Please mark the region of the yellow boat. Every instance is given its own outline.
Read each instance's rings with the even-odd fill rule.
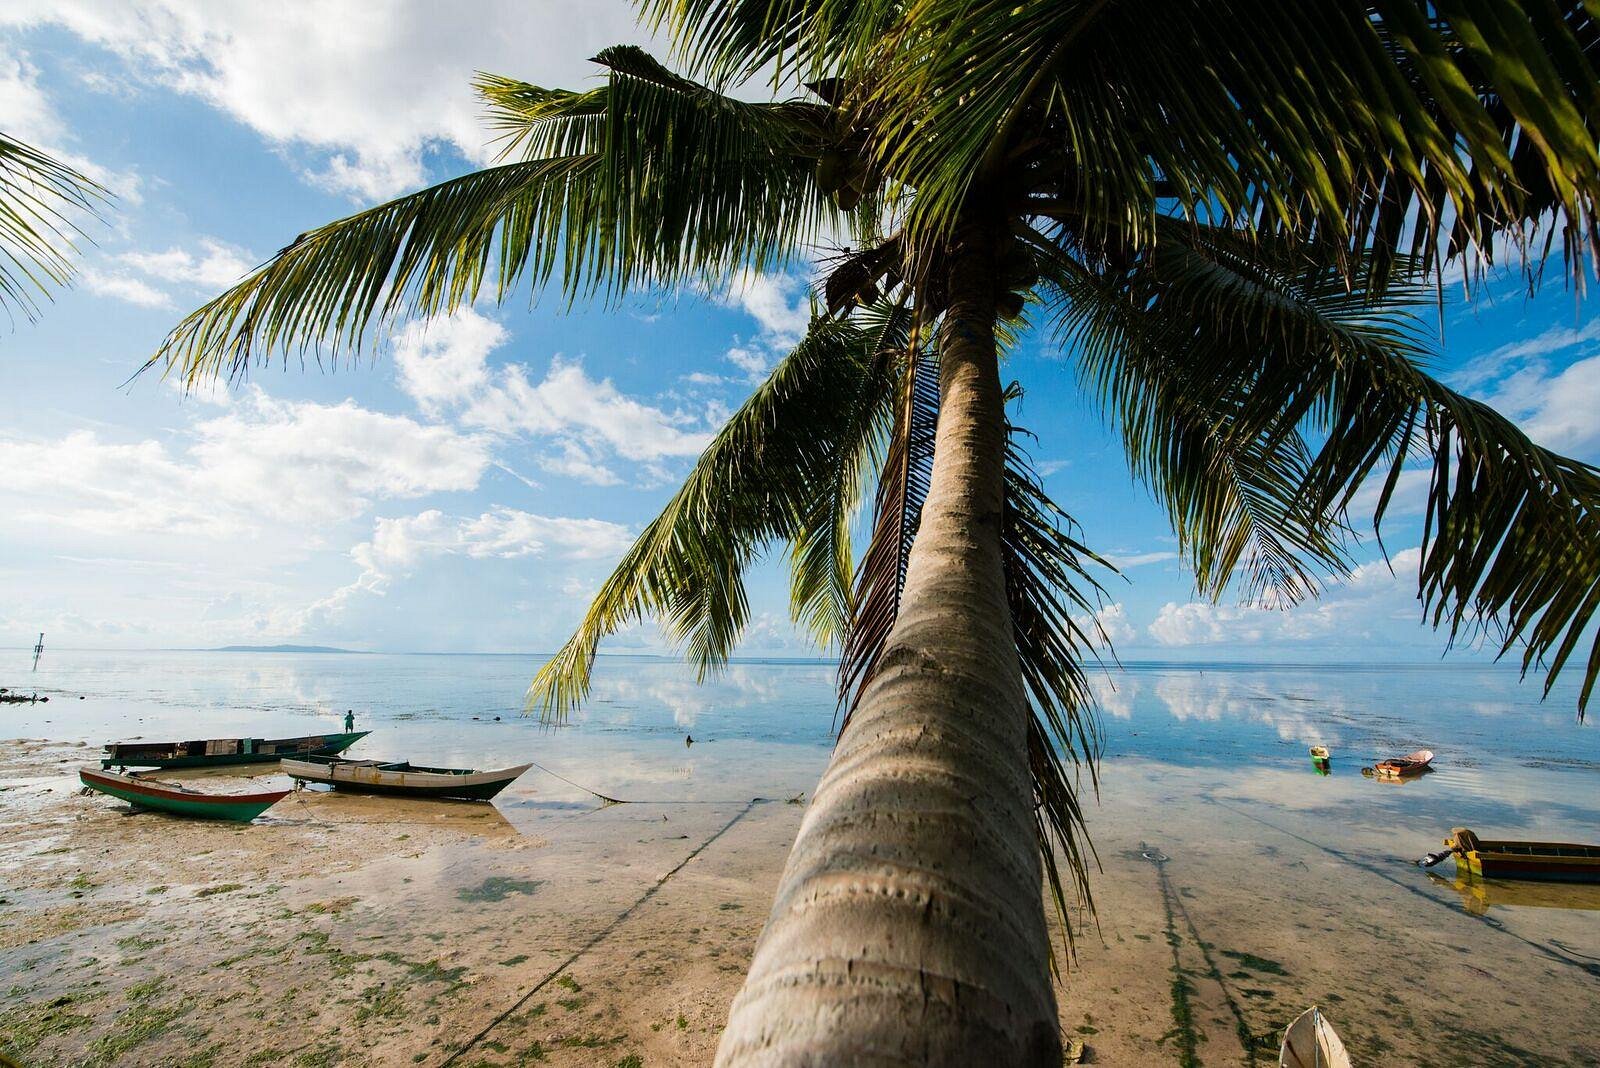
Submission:
[[[1469,828],[1455,828],[1444,843],[1455,859],[1458,873],[1464,870],[1477,878],[1515,879],[1583,883],[1600,883],[1600,846],[1569,843],[1533,842],[1479,839]]]

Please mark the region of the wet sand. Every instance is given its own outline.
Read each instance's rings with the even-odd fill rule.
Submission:
[[[0,1036],[25,1065],[706,1065],[752,949],[803,806],[783,800],[593,806],[593,799],[544,775],[524,777],[493,805],[403,802],[312,792],[296,794],[247,827],[134,815],[111,798],[78,795],[74,769],[96,755],[82,746],[12,739],[0,752]],[[1093,824],[1103,870],[1094,880],[1098,917],[1077,924],[1077,953],[1060,990],[1064,1034],[1083,1038],[1094,1064],[1274,1064],[1281,1026],[1312,1001],[1324,1005],[1361,1063],[1537,1065],[1600,1062],[1600,915],[1586,890],[1538,907],[1487,902],[1455,889],[1447,862],[1436,880],[1405,863],[1434,844],[1377,812],[1328,823],[1326,792],[1376,790],[1348,770],[1338,783],[1275,771],[1239,781],[1155,761],[1111,759]],[[815,780],[821,755],[792,769],[793,781]]]

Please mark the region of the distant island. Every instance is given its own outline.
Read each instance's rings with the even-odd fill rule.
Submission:
[[[364,651],[352,650],[335,647],[307,645],[281,644],[265,646],[245,645],[232,645],[206,650],[216,652],[279,653],[311,653],[334,654],[365,655]]]

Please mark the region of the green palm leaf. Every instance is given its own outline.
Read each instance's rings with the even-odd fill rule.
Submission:
[[[737,271],[773,268],[812,232],[830,208],[816,185],[817,107],[800,103],[755,105],[727,98],[666,71],[637,48],[613,48],[596,58],[609,72],[606,85],[585,94],[543,89],[507,79],[483,77],[478,81],[510,151],[526,158],[474,172],[304,233],[245,280],[187,317],[170,333],[150,363],[164,360],[191,381],[207,375],[245,373],[252,363],[289,348],[330,356],[361,348],[371,331],[400,317],[443,314],[477,299],[486,285],[499,301],[523,281],[535,290],[555,279],[570,299],[604,290],[616,296],[639,284],[669,285],[686,278],[725,279]]]
[[[592,602],[576,633],[540,671],[530,687],[528,701],[554,716],[562,715],[586,694],[595,650],[604,637],[647,616],[657,616],[703,673],[725,661],[749,617],[742,573],[769,543],[796,542],[796,612],[829,631],[838,624],[815,602],[837,596],[838,554],[849,550],[826,542],[839,534],[838,516],[851,511],[865,454],[886,415],[892,376],[880,373],[886,343],[903,344],[891,313],[870,330],[849,321],[815,319],[806,335],[719,432],[681,487],[625,555]]]
[[[81,212],[93,216],[110,195],[102,186],[49,156],[21,142],[0,134],[0,310],[22,313],[30,322],[38,315],[38,297],[48,295],[52,287],[69,283],[73,273],[71,258],[82,232],[73,217]]]
[[[1110,651],[1111,642],[1095,619],[1105,591],[1088,568],[1093,563],[1113,573],[1116,569],[1078,540],[1076,523],[1047,496],[1022,445],[1028,432],[1012,425],[1007,444],[1006,495],[1002,522],[1002,549],[1010,612],[1024,680],[1032,699],[1028,735],[1028,759],[1035,797],[1035,825],[1046,878],[1070,949],[1074,937],[1063,874],[1069,872],[1076,898],[1092,909],[1088,865],[1097,862],[1079,799],[1083,771],[1097,793],[1100,748],[1095,699],[1086,674],[1087,665],[1099,662],[1100,650]],[[1021,396],[1014,385],[1008,395]]]
[[[1291,242],[1251,241],[1218,231],[1173,226],[1165,243],[1137,263],[1096,276],[1081,264],[1057,272],[1068,305],[1062,320],[1086,375],[1122,422],[1134,469],[1158,487],[1206,591],[1220,596],[1242,558],[1232,551],[1239,512],[1232,499],[1263,513],[1257,528],[1287,551],[1282,581],[1256,570],[1255,587],[1293,593],[1316,572],[1339,574],[1344,566],[1345,512],[1369,477],[1383,477],[1373,520],[1380,527],[1403,465],[1421,457],[1432,463],[1419,593],[1432,623],[1457,636],[1487,636],[1505,653],[1520,647],[1524,671],[1543,668],[1547,691],[1582,640],[1600,604],[1600,471],[1535,445],[1504,416],[1445,387],[1422,370],[1430,354],[1420,325],[1393,286],[1383,296],[1346,283],[1346,268]],[[1206,457],[1206,446],[1246,461],[1229,465],[1248,476],[1232,494]],[[1600,671],[1600,643],[1593,639],[1579,699],[1583,710]]]

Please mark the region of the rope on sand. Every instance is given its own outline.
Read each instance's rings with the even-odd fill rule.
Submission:
[[[560,780],[582,791],[598,798],[607,805],[617,804],[638,803],[612,797],[582,785],[533,761],[528,761],[531,765],[539,770]]]
[[[585,786],[533,761],[527,761],[531,766],[579,790],[589,794],[601,800],[604,806],[627,804],[702,805],[726,805],[743,803],[741,799],[708,800],[688,800],[671,798],[655,799],[624,799],[611,796]],[[800,804],[803,793],[790,800],[796,804]],[[751,804],[769,799],[759,797],[752,799]]]
[[[674,867],[649,886],[637,900],[543,977],[514,1003],[498,1015],[439,1064],[437,1068],[448,1068],[490,1034],[493,1029],[517,1012],[536,994],[554,980],[583,955],[608,937],[656,894],[664,884],[745,817],[757,805],[766,802],[764,798],[752,798],[725,824],[699,845]]]

